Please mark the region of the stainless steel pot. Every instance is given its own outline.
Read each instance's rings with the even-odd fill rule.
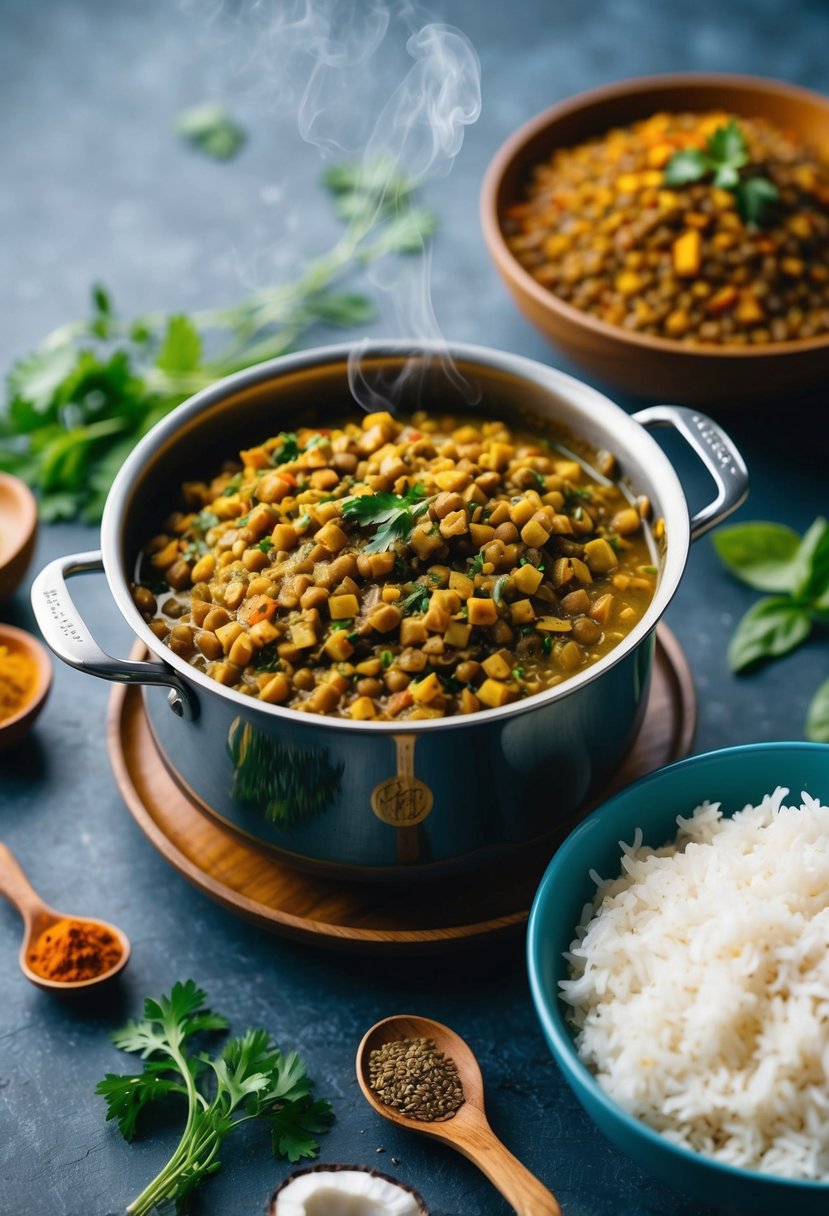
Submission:
[[[45,639],[58,656],[73,667],[105,679],[147,685],[146,707],[158,747],[178,781],[208,811],[299,865],[328,867],[345,876],[386,878],[429,874],[477,866],[550,834],[619,762],[642,720],[652,666],[654,631],[682,576],[691,540],[730,514],[748,494],[745,465],[726,434],[706,416],[680,407],[656,406],[630,417],[598,392],[571,377],[524,358],[473,346],[453,346],[449,352],[462,376],[481,393],[473,408],[422,343],[413,355],[418,375],[403,381],[401,409],[433,404],[446,411],[513,412],[515,406],[554,419],[595,447],[613,450],[630,487],[648,496],[667,529],[656,595],[644,619],[609,656],[557,687],[515,704],[469,716],[411,722],[368,722],[313,716],[258,702],[220,685],[171,652],[151,632],[133,604],[128,588],[142,544],[169,511],[182,480],[202,478],[233,453],[294,424],[298,415],[313,424],[343,413],[350,401],[347,346],[330,347],[285,357],[230,377],[182,404],[142,439],[123,466],[108,497],[102,527],[102,551],[61,558],[46,567],[33,583],[32,604]],[[154,658],[150,661],[119,660],[100,651],[68,595],[67,577],[103,569],[118,610]],[[716,499],[691,519],[674,467],[647,431],[658,426],[674,426],[690,443],[718,485]],[[395,375],[413,358],[411,344],[369,345],[361,364],[368,376]]]

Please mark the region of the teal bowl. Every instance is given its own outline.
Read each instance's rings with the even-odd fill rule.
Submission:
[[[706,799],[720,802],[725,815],[755,804],[780,785],[790,788],[789,802],[795,802],[803,789],[829,806],[829,745],[792,742],[740,746],[694,756],[646,776],[599,807],[564,841],[544,874],[530,913],[527,948],[529,975],[533,1001],[551,1052],[573,1092],[600,1130],[642,1168],[669,1185],[709,1205],[759,1216],[795,1213],[799,1216],[825,1216],[829,1209],[829,1184],[780,1178],[724,1164],[675,1145],[626,1112],[608,1096],[576,1054],[573,1031],[565,1019],[565,1007],[558,997],[558,981],[567,977],[563,954],[572,942],[584,905],[592,900],[596,888],[589,875],[590,869],[607,878],[620,872],[619,840],[630,841],[637,826],[641,828],[645,844],[660,847],[676,835],[676,814],[685,814]]]

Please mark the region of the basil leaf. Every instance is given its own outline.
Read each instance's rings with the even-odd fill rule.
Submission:
[[[737,672],[762,659],[782,656],[794,649],[807,638],[811,630],[811,618],[808,609],[784,597],[771,597],[762,599],[752,606],[739,623],[728,649],[728,660],[732,671]]]
[[[805,731],[806,738],[814,742],[829,743],[829,680],[826,680],[817,690],[808,708]]]
[[[708,158],[703,152],[697,149],[687,149],[674,154],[666,166],[665,175],[666,184],[670,185],[679,186],[700,180],[711,168]]]
[[[794,529],[772,522],[756,521],[736,525],[714,532],[712,539],[716,551],[731,573],[742,582],[758,590],[773,592],[788,592],[794,584],[794,560],[802,542]]]
[[[794,597],[808,599],[820,597],[829,589],[829,524],[824,517],[818,517],[803,536],[794,564],[791,590]]]

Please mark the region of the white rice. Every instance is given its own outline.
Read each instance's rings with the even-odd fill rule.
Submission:
[[[608,883],[591,874],[599,887],[593,904],[587,906],[567,957],[571,978],[561,983],[561,995],[578,1030],[577,1051],[615,1101],[673,1142],[731,1164],[781,1176],[829,1181],[829,808],[803,792],[801,807],[782,805],[788,790],[780,788],[757,805],[723,819],[718,804],[703,803],[688,819],[678,817],[679,832],[674,844],[658,849],[644,847],[638,828],[632,846],[622,844],[621,876]]]

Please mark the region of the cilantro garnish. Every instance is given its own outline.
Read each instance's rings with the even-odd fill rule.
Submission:
[[[274,547],[274,541],[269,537],[265,537],[258,543],[257,548],[262,552],[266,554]]]
[[[194,1050],[193,1039],[206,1032],[227,1030],[227,1019],[206,1009],[206,994],[191,980],[175,983],[169,996],[145,999],[143,1019],[131,1021],[111,1037],[118,1048],[141,1056],[145,1066],[126,1075],[107,1074],[95,1089],[107,1102],[107,1120],[116,1119],[125,1140],[132,1141],[141,1112],[154,1101],[175,1095],[187,1100],[187,1120],[179,1144],[167,1164],[126,1210],[134,1216],[144,1216],[165,1203],[175,1203],[177,1212],[184,1212],[189,1194],[206,1176],[221,1168],[217,1154],[232,1128],[251,1119],[261,1119],[270,1125],[273,1153],[293,1161],[316,1156],[319,1147],[316,1137],[330,1126],[332,1119],[330,1103],[313,1099],[304,1064],[294,1051],[284,1056],[265,1029],[248,1029],[243,1035],[229,1039],[218,1056]]]
[[[543,637],[542,645],[542,649],[545,656],[549,656],[551,654],[553,647],[553,641],[549,634]]]
[[[193,521],[192,526],[203,534],[220,523],[219,517],[215,513],[205,509],[198,514]]]
[[[207,553],[207,546],[204,540],[198,539],[194,539],[188,543],[183,552],[182,556],[185,561],[190,562],[195,562],[200,557]]]
[[[397,602],[397,606],[404,615],[410,615],[416,613],[426,613],[429,603],[429,590],[421,583],[416,583],[412,592],[402,599]]]
[[[766,207],[778,199],[778,191],[774,183],[761,175],[741,176],[740,172],[749,162],[748,146],[743,131],[733,117],[728,123],[717,128],[708,139],[705,149],[687,148],[674,153],[666,167],[665,178],[668,185],[680,186],[701,180],[712,173],[714,187],[735,192],[738,213],[746,224],[761,225]]]
[[[476,575],[481,574],[484,562],[483,552],[479,552],[471,559],[468,573],[470,577],[474,578]]]
[[[362,526],[373,524],[379,525],[372,540],[362,550],[367,553],[375,553],[387,550],[399,539],[408,539],[419,517],[428,507],[428,501],[425,497],[425,488],[417,483],[403,496],[385,492],[370,495],[350,497],[343,501],[342,516],[344,520]]]
[[[278,435],[278,438],[281,442],[279,448],[274,450],[270,456],[271,464],[277,466],[297,459],[301,453],[302,449],[299,446],[296,434],[292,432],[283,432]]]
[[[392,651],[388,650],[383,650],[380,656],[383,667],[387,668],[391,666],[394,660],[394,655]]]

